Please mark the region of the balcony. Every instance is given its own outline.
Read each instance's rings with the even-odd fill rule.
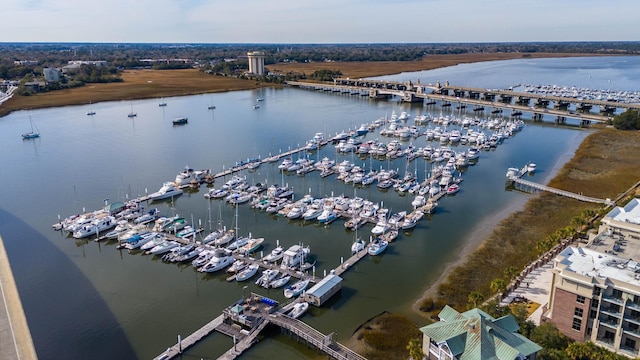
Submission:
[[[628,355],[634,358],[638,357],[639,351],[636,349],[628,347],[622,346],[620,348],[620,352],[626,355]]]
[[[624,320],[629,322],[632,323],[640,325],[640,317],[628,315],[626,313],[625,316],[623,318]]]
[[[633,329],[625,327],[623,327],[623,330],[625,334],[629,334],[636,337],[640,337],[640,329]]]
[[[609,338],[597,338],[596,340],[596,344],[599,345],[603,346],[613,351],[614,345],[614,340]]]
[[[600,313],[615,317],[620,318],[622,317],[622,313],[618,310],[613,309],[609,308],[601,308],[600,311]]]
[[[619,320],[615,319],[610,319],[599,319],[601,325],[606,325],[610,327],[617,328],[619,325]]]
[[[620,297],[614,297],[610,295],[603,295],[602,299],[606,301],[620,305],[624,305],[624,300]]]
[[[640,311],[640,304],[639,304],[629,301],[628,303],[627,301],[626,307],[632,309],[639,311]]]

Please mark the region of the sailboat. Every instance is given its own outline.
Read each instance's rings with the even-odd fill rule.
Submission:
[[[92,116],[96,114],[96,112],[92,109],[91,109],[86,113],[88,116]],[[91,102],[90,100],[90,104],[91,106]]]
[[[167,104],[164,100],[163,102],[163,98],[161,98],[161,100],[159,104],[157,105],[161,107],[167,106]]]
[[[128,115],[129,118],[133,118],[137,116],[137,113],[133,112],[133,106],[131,101],[131,111]]]
[[[214,106],[212,101],[212,104],[208,106],[208,110],[212,110],[216,109],[215,104]]]
[[[31,116],[29,116],[31,131],[27,133],[25,133],[21,135],[23,139],[23,140],[37,138],[41,135],[40,134],[37,128],[34,124],[31,118]]]

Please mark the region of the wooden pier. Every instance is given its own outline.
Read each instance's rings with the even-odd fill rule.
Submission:
[[[519,190],[525,191],[527,192],[544,191],[563,196],[575,199],[580,201],[587,202],[604,204],[608,206],[612,206],[616,204],[612,200],[608,199],[602,199],[591,197],[585,196],[581,194],[578,194],[564,190],[558,189],[526,180],[520,178],[516,176],[512,176],[507,179],[513,183],[515,187]]]
[[[208,335],[223,323],[224,317],[223,315],[220,315],[181,341],[170,347],[161,354],[154,358],[154,360],[168,360],[180,355],[183,351],[193,345],[197,342],[203,338]]]

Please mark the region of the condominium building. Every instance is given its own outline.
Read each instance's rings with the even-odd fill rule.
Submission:
[[[247,52],[249,67],[249,72],[255,75],[264,75],[265,71],[264,65],[265,53],[266,52],[260,51]]]
[[[542,316],[541,322],[552,321],[563,334],[578,341],[591,341],[618,353],[633,357],[638,357],[640,348],[640,262],[640,201],[634,199],[625,206],[613,209],[602,219],[599,233],[591,236],[587,245],[580,247],[570,247],[561,252],[554,260],[553,273],[549,304]]]

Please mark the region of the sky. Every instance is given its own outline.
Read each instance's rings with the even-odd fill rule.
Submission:
[[[640,41],[640,0],[347,0],[89,0],[3,0],[1,5],[0,42],[104,42],[127,43],[429,43],[452,42],[520,42],[557,41]]]

